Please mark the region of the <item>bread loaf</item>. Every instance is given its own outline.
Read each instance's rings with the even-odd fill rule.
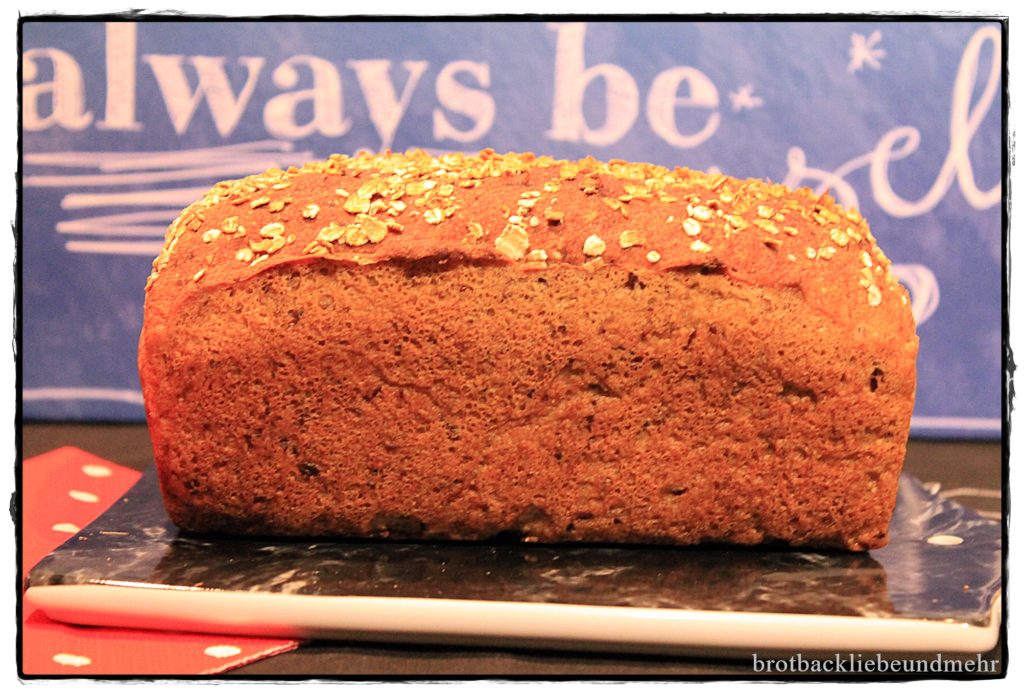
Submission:
[[[526,154],[430,155],[413,153],[348,156],[220,183],[173,222],[148,283],[138,364],[162,491],[171,519],[185,530],[249,534],[424,539],[753,544],[768,542],[865,550],[886,544],[914,399],[917,338],[908,299],[861,215],[807,189],[620,161],[562,161]]]

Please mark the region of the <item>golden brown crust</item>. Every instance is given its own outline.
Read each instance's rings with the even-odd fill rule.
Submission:
[[[862,218],[804,190],[638,164],[575,162],[484,152],[477,156],[394,155],[346,157],[220,184],[173,224],[149,285],[138,365],[167,509],[181,526],[198,531],[478,539],[509,531],[541,541],[784,542],[862,550],[884,545],[913,408],[917,340],[907,299]]]
[[[627,162],[561,161],[529,154],[450,154],[435,158],[417,150],[406,154],[338,156],[297,169],[279,170],[219,184],[173,223],[149,283],[154,302],[164,295],[178,299],[216,284],[238,282],[275,266],[314,257],[359,264],[447,255],[505,262],[530,271],[562,264],[581,265],[596,271],[605,266],[667,270],[689,266],[719,266],[736,281],[764,287],[799,286],[808,304],[842,323],[862,325],[866,329],[913,329],[906,292],[895,280],[863,217],[855,211],[841,209],[830,196],[763,182]]]

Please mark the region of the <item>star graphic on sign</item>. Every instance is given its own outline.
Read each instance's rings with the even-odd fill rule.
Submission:
[[[742,110],[748,110],[761,107],[765,104],[762,98],[753,95],[754,88],[752,84],[745,84],[738,90],[734,92],[730,92],[729,97],[732,103],[733,112],[738,112]]]
[[[853,73],[861,69],[866,65],[876,70],[881,70],[880,60],[886,56],[886,50],[877,46],[882,39],[880,31],[876,30],[866,37],[858,33],[852,33],[851,38],[851,43],[849,51],[850,61],[847,68],[848,73]]]

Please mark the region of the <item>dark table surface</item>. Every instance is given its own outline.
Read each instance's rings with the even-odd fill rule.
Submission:
[[[615,678],[638,677],[662,679],[684,676],[731,677],[754,676],[749,660],[694,657],[623,655],[575,652],[364,643],[333,641],[314,641],[301,645],[297,650],[265,659],[231,671],[232,676],[275,677],[302,677],[335,676],[368,678],[446,678],[457,677],[494,678],[518,677],[556,678]],[[999,518],[1002,506],[1002,446],[997,442],[910,441],[905,470],[947,496],[990,517]],[[27,458],[63,446],[74,446],[117,463],[140,471],[152,463],[149,434],[144,425],[96,424],[85,425],[32,423],[22,427],[22,455]],[[1003,661],[1003,643],[982,657]]]

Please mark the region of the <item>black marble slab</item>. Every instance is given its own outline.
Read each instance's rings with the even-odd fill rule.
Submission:
[[[1001,526],[956,503],[930,493],[912,477],[903,476],[888,547],[868,553],[814,552],[803,550],[721,547],[633,547],[598,545],[527,545],[515,543],[402,543],[383,541],[286,541],[186,535],[175,528],[164,513],[155,472],[151,467],[133,488],[98,519],[38,564],[27,577],[28,585],[131,583],[163,587],[316,595],[381,596],[563,603],[742,612],[762,612],[946,620],[987,626],[993,601],[1001,589]]]

